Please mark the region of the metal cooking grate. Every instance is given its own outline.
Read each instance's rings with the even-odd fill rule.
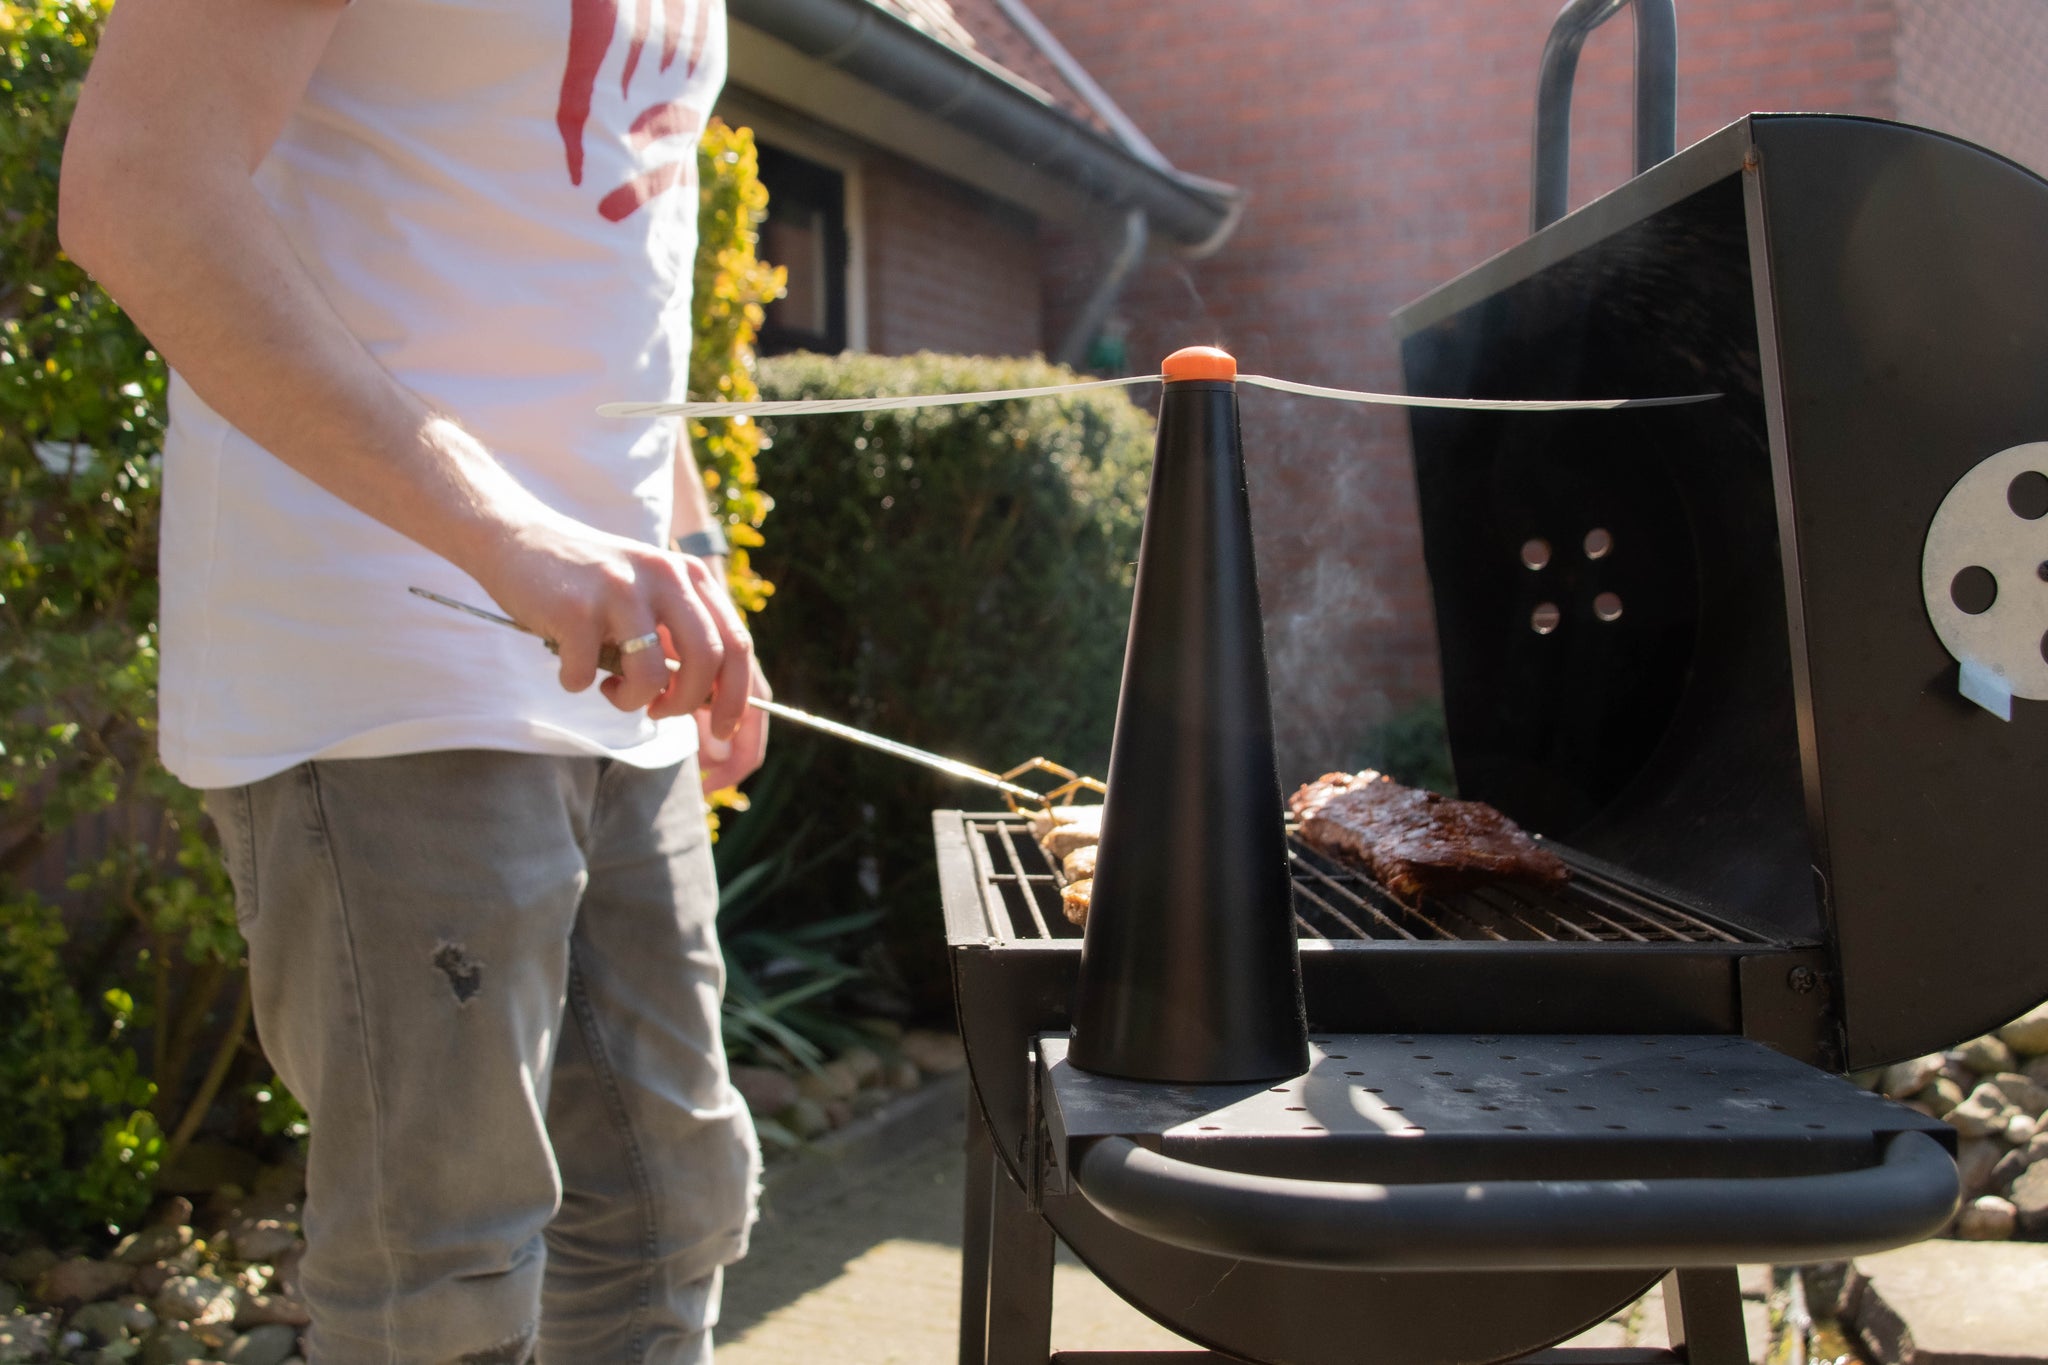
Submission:
[[[1304,938],[1332,941],[1359,940],[1606,943],[1736,943],[1762,940],[1649,896],[1586,866],[1565,848],[1550,846],[1573,867],[1573,880],[1559,893],[1500,883],[1408,906],[1360,870],[1327,858],[1304,846],[1289,830],[1297,926]],[[969,843],[991,932],[998,940],[1076,938],[1080,931],[1065,920],[1059,904],[1063,879],[1020,817],[969,818]]]

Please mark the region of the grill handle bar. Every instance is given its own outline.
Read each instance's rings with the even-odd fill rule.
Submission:
[[[1128,1230],[1190,1250],[1281,1265],[1378,1270],[1640,1269],[1835,1260],[1916,1241],[1941,1229],[1959,1205],[1959,1181],[1954,1161],[1932,1137],[1912,1130],[1892,1136],[1879,1164],[1852,1171],[1792,1177],[1587,1181],[1518,1181],[1385,1185],[1261,1176],[1200,1166],[1141,1148],[1125,1136],[1097,1139],[1081,1155],[1074,1181],[1095,1209]]]
[[[1555,20],[1541,58],[1532,150],[1531,231],[1538,231],[1564,216],[1567,202],[1572,92],[1581,48],[1591,32],[1633,2],[1635,6],[1635,173],[1640,174],[1674,154],[1677,50],[1675,0],[1569,0]]]

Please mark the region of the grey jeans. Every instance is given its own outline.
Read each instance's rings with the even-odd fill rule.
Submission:
[[[724,975],[714,924],[716,892],[695,762],[653,772],[606,760],[456,750],[388,758],[310,762],[246,787],[210,792],[248,944],[256,1026],[269,1058],[311,1116],[303,1291],[313,1315],[309,1353],[317,1365],[697,1364],[708,1361],[722,1267],[744,1254],[758,1185],[759,1156],[746,1107],[730,1086],[717,1026]]]

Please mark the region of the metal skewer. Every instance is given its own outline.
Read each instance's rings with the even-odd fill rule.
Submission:
[[[943,772],[960,780],[994,788],[1009,796],[1044,805],[1047,795],[1008,780],[993,772],[842,724],[772,700],[750,696],[749,704],[771,716],[827,733],[841,739]],[[412,594],[486,621],[532,635],[537,634],[510,618],[415,586]],[[620,673],[621,660],[616,645],[606,644],[599,653],[599,668],[605,672]],[[559,652],[555,640],[541,639],[551,652]],[[680,666],[672,659],[666,661],[672,671]]]

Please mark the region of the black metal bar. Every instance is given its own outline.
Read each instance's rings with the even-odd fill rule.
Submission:
[[[1427,898],[1408,906],[1358,870],[1334,863],[1290,837],[1294,892],[1344,933],[1363,943],[1392,937],[1417,943],[1434,937],[1447,942],[1489,941],[1502,944],[1521,941],[1521,933],[1503,933],[1497,924],[1511,924],[1537,941],[1564,938],[1594,943],[1641,943],[1754,942],[1678,905],[1656,899],[1572,858],[1573,881],[1560,892],[1547,893],[1505,884],[1481,887],[1446,898]],[[971,852],[991,933],[999,939],[1016,937],[1005,888],[1023,897],[1034,922],[1024,937],[1050,938],[1048,911],[1038,891],[1061,883],[1059,876],[1027,871],[1022,841],[1030,835],[1015,816],[967,821]],[[1307,938],[1330,938],[1321,925],[1297,915],[1297,926]],[[990,838],[1004,843],[1000,862],[987,849]]]
[[[1527,930],[1537,941],[1557,941],[1557,937],[1538,924],[1531,921],[1523,912],[1527,910],[1542,914],[1544,910],[1519,899],[1498,888],[1476,888],[1466,893],[1466,898],[1491,910]],[[1570,931],[1583,940],[1593,940],[1595,936],[1562,916],[1551,913],[1550,918],[1557,927]]]
[[[1749,1355],[1737,1271],[1732,1265],[1674,1270],[1663,1282],[1665,1311],[1672,1350],[1689,1365],[1748,1365]]]
[[[1508,936],[1481,920],[1468,909],[1455,903],[1433,898],[1419,897],[1416,903],[1408,909],[1445,939],[1454,941],[1467,939],[1467,935],[1458,934],[1429,918],[1424,907],[1431,907],[1438,916],[1456,915],[1481,935],[1498,942],[1513,942]]]
[[[1304,870],[1311,878],[1350,900],[1404,939],[1415,940],[1416,936],[1390,917],[1373,902],[1347,887],[1304,854],[1300,846],[1290,841],[1291,863],[1298,873]],[[1311,891],[1312,898],[1363,939],[1372,937]],[[1296,891],[1309,891],[1298,874],[1295,880]]]
[[[1793,1177],[1562,1181],[1507,1180],[1388,1185],[1253,1175],[1201,1166],[1140,1148],[1126,1137],[1103,1138],[1090,1145],[1075,1166],[1075,1182],[1092,1205],[1125,1228],[1192,1250],[1270,1263],[1322,1268],[1429,1270],[1644,1268],[1836,1259],[1918,1240],[1941,1228],[1959,1200],[1955,1163],[1931,1136],[1911,1131],[1892,1136],[1878,1165],[1850,1171]]]
[[[1683,1357],[1671,1350],[1651,1347],[1625,1348],[1584,1348],[1560,1347],[1532,1353],[1515,1359],[1508,1365],[1685,1365]]]
[[[1223,1362],[1227,1365],[1241,1365],[1240,1358],[1206,1350],[1183,1351],[1094,1351],[1056,1352],[1051,1358],[1052,1365],[1201,1365],[1205,1362]],[[1636,1361],[1624,1365],[1639,1365]]]
[[[1297,880],[1295,887],[1297,894],[1303,896],[1360,940],[1368,940],[1373,937],[1307,883]],[[1360,902],[1364,909],[1381,923],[1404,939],[1412,940],[1416,937],[1369,903]]]
[[[992,1196],[999,1163],[977,1093],[968,1094],[965,1143],[965,1175],[959,1341],[959,1365],[987,1365],[987,1324],[990,1289],[990,1254],[992,1235]]]
[[[1589,891],[1596,888],[1610,904],[1625,903],[1640,917],[1654,919],[1668,917],[1682,921],[1701,934],[1728,942],[1742,942],[1738,936],[1676,905],[1650,900],[1634,890],[1597,873],[1589,873],[1581,867],[1574,867],[1574,878],[1585,883],[1579,889]]]
[[[1045,1365],[1050,1355],[1054,1238],[1050,1226],[1029,1207],[1025,1192],[1003,1167],[996,1166],[993,1175],[993,1215],[986,1327],[986,1365]]]
[[[970,822],[968,844],[980,882],[986,888],[997,886],[999,877],[988,854],[987,841],[992,834],[1007,843],[1007,832],[997,823]],[[981,897],[991,933],[999,939],[1012,939],[1016,937],[1014,924],[999,893]]]
[[[1052,938],[1052,933],[1038,906],[1036,897],[1032,892],[1031,875],[1025,871],[1010,830],[1003,829],[1000,840],[1013,875],[1021,888],[1026,907],[1041,938]]]
[[[1632,0],[1570,0],[1555,19],[1541,59],[1532,154],[1531,233],[1563,217],[1567,202],[1572,90],[1581,47],[1592,31],[1625,8]],[[1675,149],[1676,23],[1674,0],[1636,0],[1635,169],[1638,175],[1673,155]]]

